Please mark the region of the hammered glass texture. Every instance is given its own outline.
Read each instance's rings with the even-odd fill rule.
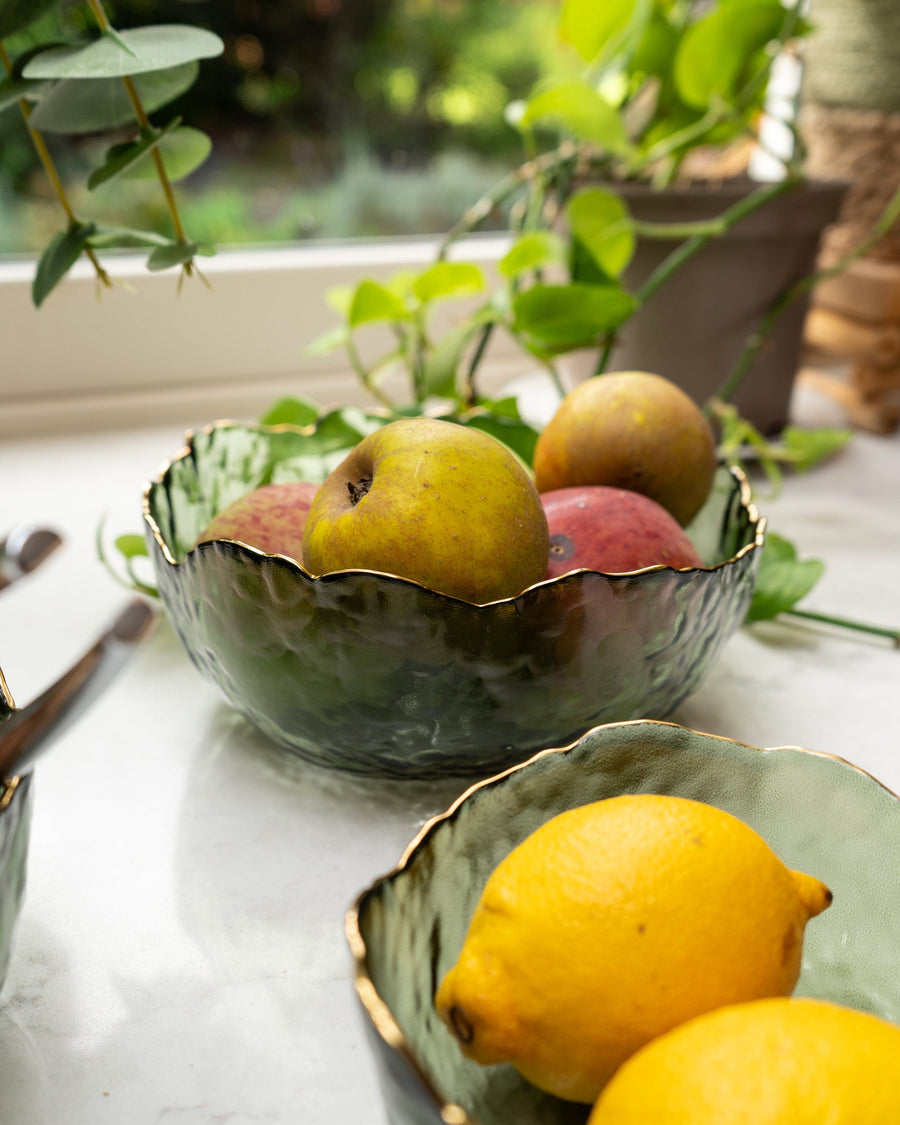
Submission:
[[[698,687],[723,643],[741,623],[751,598],[760,553],[761,527],[741,474],[722,470],[708,503],[689,531],[708,569],[681,572],[666,568],[615,577],[584,571],[532,587],[517,598],[482,606],[464,603],[401,578],[362,571],[346,571],[313,579],[296,562],[226,540],[191,547],[216,512],[260,483],[308,477],[322,465],[304,458],[304,433],[298,429],[221,423],[189,436],[187,448],[146,488],[144,510],[147,538],[162,602],[194,664],[220,687],[231,704],[275,740],[313,762],[366,774],[401,777],[486,776],[526,758],[541,747],[569,742],[597,723],[640,717],[665,717]]]
[[[12,951],[14,934],[24,894],[32,807],[31,775],[27,775],[19,781],[6,808],[0,810],[0,990],[4,983]],[[0,781],[0,799],[4,793],[4,786]]]
[[[900,800],[869,776],[840,760],[794,748],[763,750],[669,724],[639,721],[594,729],[569,749],[549,751],[506,775],[477,785],[453,810],[427,827],[402,868],[375,884],[358,900],[358,925],[366,951],[357,972],[370,981],[401,1030],[406,1044],[393,1046],[376,1030],[377,1019],[367,1018],[391,1125],[442,1125],[441,1105],[461,1105],[472,1125],[569,1125],[586,1120],[587,1110],[539,1093],[508,1066],[483,1067],[465,1059],[435,1012],[433,1000],[439,981],[455,962],[481,890],[496,865],[534,829],[562,810],[623,793],[669,793],[708,802],[741,818],[763,836],[787,865],[819,877],[833,890],[834,903],[806,928],[802,972],[795,994],[825,999],[875,1013],[900,1024]]]

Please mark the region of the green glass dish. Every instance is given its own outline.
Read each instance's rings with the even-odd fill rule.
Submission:
[[[455,962],[482,888],[497,864],[534,829],[563,810],[624,793],[672,794],[708,802],[741,818],[763,836],[788,866],[820,877],[834,893],[834,903],[807,927],[801,976],[795,994],[829,1000],[900,1022],[900,799],[867,774],[839,758],[792,747],[765,750],[664,722],[635,721],[598,727],[568,747],[543,751],[526,763],[471,787],[443,814],[428,822],[408,847],[396,869],[367,888],[347,915],[346,932],[356,965],[356,985],[391,1125],[574,1125],[585,1121],[590,1108],[560,1101],[533,1088],[509,1065],[483,1067],[466,1059],[434,1010],[433,998],[439,982]]]
[[[219,686],[230,703],[275,740],[313,762],[365,774],[399,777],[485,776],[521,761],[542,747],[571,740],[598,723],[641,717],[663,718],[700,685],[722,645],[741,624],[752,594],[766,524],[751,502],[746,478],[737,470],[721,470],[708,502],[688,531],[706,567],[681,571],[659,566],[620,576],[581,570],[531,587],[515,598],[484,605],[468,604],[399,577],[367,571],[344,571],[315,578],[292,560],[225,539],[194,546],[201,531],[228,504],[262,483],[320,477],[328,466],[305,452],[309,437],[301,428],[220,422],[188,435],[186,448],[144,489],[145,532],[160,594],[169,618],[196,667]]]

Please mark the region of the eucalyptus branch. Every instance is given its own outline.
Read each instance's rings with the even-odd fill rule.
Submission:
[[[177,242],[184,244],[188,242],[172,186],[161,155],[158,148],[154,146],[151,155],[173,224]],[[146,112],[134,82],[130,76],[123,76],[121,80],[126,91],[138,124],[142,131],[152,131],[153,127]],[[107,15],[102,0],[88,0],[88,5],[100,30],[105,34],[115,36],[116,32]],[[181,264],[183,273],[189,276],[195,271],[194,258],[190,258]]]
[[[822,282],[843,273],[854,262],[866,254],[890,229],[900,216],[900,188],[898,188],[867,236],[833,266],[822,269],[806,276],[785,290],[773,303],[764,315],[756,329],[749,337],[743,352],[717,393],[713,397],[713,401],[727,401],[732,398],[748,374],[759,352],[764,345],[782,314],[797,300],[806,295],[816,286]]]
[[[32,108],[25,97],[18,99],[18,106],[33,145],[49,182],[70,226],[78,224],[79,220],[69,200],[63,184],[43,135],[30,122]],[[85,244],[82,251],[90,261],[95,271],[98,281],[107,288],[112,288],[112,281],[91,247]],[[9,76],[13,75],[12,61],[2,41],[0,41],[0,61]]]

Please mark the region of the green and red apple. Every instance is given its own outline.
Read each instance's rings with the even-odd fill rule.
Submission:
[[[284,555],[302,563],[302,545],[304,529],[312,501],[319,486],[309,482],[285,482],[263,485],[240,497],[216,515],[198,538],[197,543],[219,539],[236,540],[266,553]]]
[[[659,375],[643,372],[618,372],[592,377],[577,385],[563,400],[537,441],[534,460],[535,480],[540,493],[573,486],[602,485],[630,490],[650,497],[669,511],[682,527],[688,524],[703,505],[711,489],[717,465],[715,435],[699,407],[683,390]]]
[[[502,442],[481,431],[444,420],[416,417],[391,422],[364,438],[322,484],[310,509],[303,540],[304,565],[314,575],[361,569],[396,575],[476,605],[513,597],[545,578],[549,545],[547,522],[539,493],[525,468]]]
[[[603,486],[580,486],[554,490],[541,495],[547,517],[550,543],[547,578],[555,578],[579,568],[612,573],[630,572],[659,564],[676,568],[702,567],[703,563],[693,544],[680,525],[668,511],[647,496],[628,490]]]

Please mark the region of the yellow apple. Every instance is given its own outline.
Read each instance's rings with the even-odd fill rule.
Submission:
[[[537,441],[534,462],[535,480],[540,493],[580,485],[602,485],[631,490],[650,497],[667,509],[682,526],[687,525],[701,508],[710,491],[717,466],[715,434],[697,404],[682,390],[662,376],[644,372],[618,372],[592,377],[577,385],[564,399]]]
[[[399,576],[468,602],[480,604],[512,597],[545,578],[549,545],[547,522],[539,494],[525,468],[501,442],[480,431],[443,420],[418,417],[393,421],[364,438],[321,485],[307,517],[303,546],[305,566],[315,575],[350,569],[370,570]]]

